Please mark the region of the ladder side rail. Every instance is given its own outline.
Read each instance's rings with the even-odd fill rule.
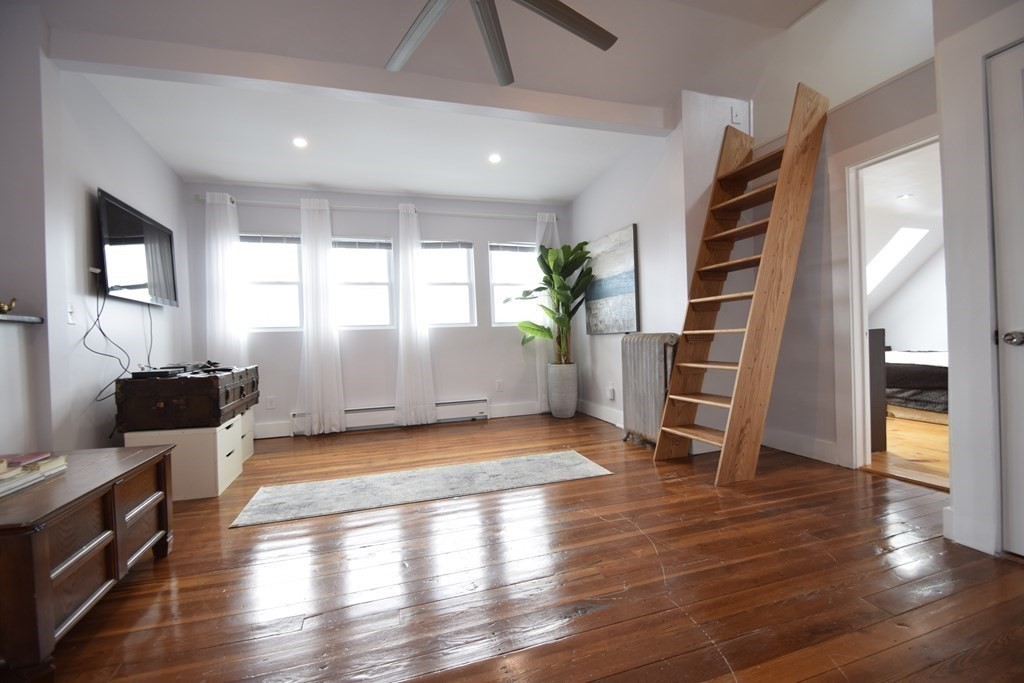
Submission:
[[[751,302],[746,334],[741,352],[732,406],[725,430],[725,443],[719,463],[716,484],[725,484],[752,479],[755,473],[777,361],[807,215],[809,209],[828,107],[828,99],[800,83],[797,91],[778,182],[779,189],[772,206],[753,298]]]

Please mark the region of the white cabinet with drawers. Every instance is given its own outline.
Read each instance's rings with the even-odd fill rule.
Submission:
[[[172,456],[172,492],[174,500],[185,500],[219,496],[241,473],[244,461],[251,457],[253,450],[253,411],[250,409],[217,427],[169,430],[125,432],[125,446],[143,446],[172,444],[176,446]]]

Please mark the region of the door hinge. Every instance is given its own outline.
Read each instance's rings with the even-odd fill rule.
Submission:
[[[993,341],[996,346],[998,346],[1000,341],[999,336],[999,332],[997,328],[994,332]]]

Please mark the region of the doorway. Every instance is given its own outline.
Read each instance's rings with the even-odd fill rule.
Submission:
[[[945,266],[939,152],[938,140],[931,140],[892,152],[856,168],[849,178],[858,185],[853,195],[859,203],[852,244],[860,250],[858,262],[861,310],[857,316],[867,334],[868,343],[858,375],[868,401],[865,424],[869,458],[864,470],[949,491],[948,402],[948,350],[946,316]]]

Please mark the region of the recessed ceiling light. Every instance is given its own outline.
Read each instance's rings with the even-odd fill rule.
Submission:
[[[868,264],[866,270],[866,290],[869,295],[875,288],[909,253],[927,233],[927,229],[901,227]]]
[[[489,162],[493,164],[497,164],[501,162],[502,158],[500,154],[496,153],[492,153],[488,158]]]
[[[901,200],[906,200],[914,197],[914,194],[910,193],[902,193],[904,194],[897,195],[896,199]]]
[[[306,138],[300,137],[296,137],[292,140],[292,144],[296,147],[301,149],[308,147],[308,142]]]

